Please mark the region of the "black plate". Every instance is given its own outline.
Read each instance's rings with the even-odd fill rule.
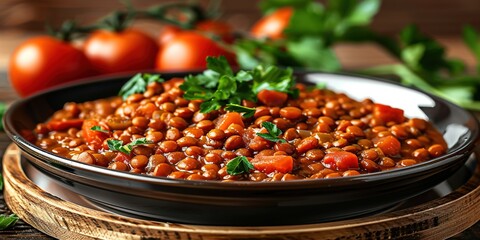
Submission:
[[[474,116],[457,106],[433,96],[389,82],[359,77],[320,73],[297,74],[300,81],[315,83],[326,81],[328,88],[346,93],[354,98],[361,99],[368,97],[377,102],[404,109],[407,117],[415,117],[428,118],[443,133],[448,143],[449,149],[446,155],[427,162],[400,169],[357,176],[331,179],[304,180],[284,182],[238,182],[196,181],[162,178],[116,171],[69,160],[45,151],[22,138],[20,132],[25,129],[33,129],[37,123],[45,121],[66,102],[81,102],[115,95],[121,86],[131,76],[113,77],[66,86],[48,91],[14,103],[7,112],[4,119],[5,128],[8,135],[22,150],[22,154],[36,167],[71,190],[78,193],[103,206],[119,211],[155,219],[193,224],[234,225],[273,225],[313,223],[348,218],[379,211],[406,199],[426,191],[446,179],[463,165],[472,151],[478,134],[478,124]],[[164,74],[164,78],[183,77],[184,73]]]

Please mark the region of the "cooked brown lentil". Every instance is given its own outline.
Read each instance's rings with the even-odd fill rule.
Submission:
[[[401,110],[374,103],[368,99],[358,102],[343,94],[317,89],[307,91],[305,85],[299,84],[300,98],[289,99],[280,106],[274,106],[244,101],[242,105],[256,108],[253,117],[234,119],[226,126],[219,126],[228,113],[222,109],[208,113],[199,112],[201,101],[184,99],[177,84],[156,83],[149,85],[145,94],[133,94],[124,101],[118,97],[82,103],[66,103],[63,109],[57,111],[47,123],[39,123],[34,130],[37,146],[59,155],[77,161],[107,167],[111,169],[162,177],[196,180],[251,181],[287,181],[301,179],[332,178],[345,177],[414,165],[445,154],[448,148],[441,135],[429,122],[422,119],[406,119]],[[250,173],[231,176],[226,169],[226,163],[237,156],[245,156],[256,166]],[[134,146],[130,154],[110,150],[106,141],[112,139],[122,140],[124,144],[144,136],[150,143]],[[274,123],[283,133],[278,137],[286,141],[274,143],[256,135],[258,131],[266,132],[261,127],[265,121]],[[94,126],[100,126],[105,132],[90,130]]]

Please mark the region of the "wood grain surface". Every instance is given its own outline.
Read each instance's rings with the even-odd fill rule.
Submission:
[[[141,220],[117,215],[80,206],[63,200],[44,191],[27,178],[21,167],[20,152],[16,146],[12,144],[6,150],[3,161],[3,170],[5,182],[5,199],[10,208],[24,220],[38,229],[54,237],[61,239],[88,239],[92,238],[111,239],[143,239],[147,238],[172,239],[288,239],[368,239],[376,238],[383,239],[391,238],[396,239],[430,239],[434,240],[448,238],[468,228],[480,220],[480,162],[477,166],[475,173],[468,182],[457,190],[444,197],[414,207],[379,215],[348,220],[316,224],[266,227],[228,227],[188,225],[156,221]]]

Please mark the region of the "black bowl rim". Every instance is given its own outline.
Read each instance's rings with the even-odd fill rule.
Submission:
[[[437,158],[411,166],[390,170],[347,177],[327,179],[304,179],[292,181],[266,182],[240,181],[224,182],[216,180],[209,180],[205,181],[199,180],[174,179],[165,177],[158,177],[147,175],[118,171],[99,166],[73,161],[69,159],[57,156],[38,147],[25,139],[13,128],[12,119],[13,110],[19,106],[36,98],[58,91],[69,88],[98,83],[112,81],[117,81],[121,78],[127,78],[132,76],[132,73],[124,73],[105,75],[82,79],[44,90],[26,98],[15,101],[7,110],[3,119],[5,131],[15,144],[23,150],[46,159],[39,158],[44,162],[48,159],[67,167],[117,178],[125,180],[129,180],[153,184],[180,187],[221,188],[232,188],[243,189],[238,187],[245,187],[249,189],[261,188],[265,187],[278,189],[285,188],[312,187],[324,185],[329,187],[342,186],[346,186],[356,183],[371,182],[382,181],[420,172],[424,172],[439,166],[447,165],[452,161],[458,160],[458,158],[468,156],[475,146],[479,135],[479,123],[472,113],[449,101],[415,88],[405,86],[390,80],[346,72],[334,73],[315,71],[296,71],[295,73],[301,76],[311,74],[321,74],[351,77],[369,80],[377,81],[412,90],[425,94],[436,102],[441,102],[445,104],[450,108],[462,112],[470,117],[473,121],[473,127],[468,129],[471,133],[464,143],[452,152]],[[176,72],[168,72],[146,71],[152,73],[159,73],[163,75],[185,76],[199,73],[198,71]],[[48,166],[53,166],[47,162]]]

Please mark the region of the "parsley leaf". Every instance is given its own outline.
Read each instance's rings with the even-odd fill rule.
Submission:
[[[268,132],[269,133],[257,133],[255,134],[267,140],[273,142],[277,142],[284,143],[287,141],[284,139],[278,137],[282,134],[282,131],[274,124],[270,122],[263,122],[262,125]]]
[[[3,181],[3,177],[1,173],[0,174],[0,191],[3,190],[3,184],[4,186]]]
[[[250,172],[250,170],[254,169],[254,167],[248,160],[245,156],[238,156],[236,157],[227,163],[226,168],[227,166],[227,173],[231,175],[237,175]]]
[[[298,97],[298,89],[294,88],[295,82],[293,74],[293,69],[289,68],[284,69],[273,66],[266,67],[262,65],[258,65],[255,69],[252,70],[253,80],[253,84],[252,89],[255,94],[265,89],[288,93],[294,97]]]
[[[110,150],[119,151],[129,155],[135,145],[149,144],[153,142],[146,140],[146,138],[139,138],[125,145],[123,145],[123,141],[114,139],[111,139],[107,140],[107,144]]]
[[[14,225],[19,219],[15,214],[11,214],[7,216],[7,215],[2,214],[1,216],[0,214],[0,230],[4,230]]]
[[[163,82],[164,80],[165,79],[161,78],[159,74],[146,74],[138,73],[125,83],[120,90],[119,94],[124,100],[129,96],[136,93],[142,93],[146,91],[148,84],[155,82]]]
[[[240,113],[244,113],[241,115],[245,118],[249,118],[254,116],[256,110],[253,108],[246,107],[238,104],[227,104],[225,108],[225,110],[230,111],[238,112]]]
[[[103,129],[99,126],[93,126],[90,130],[101,132],[105,133],[109,133],[109,131]]]

